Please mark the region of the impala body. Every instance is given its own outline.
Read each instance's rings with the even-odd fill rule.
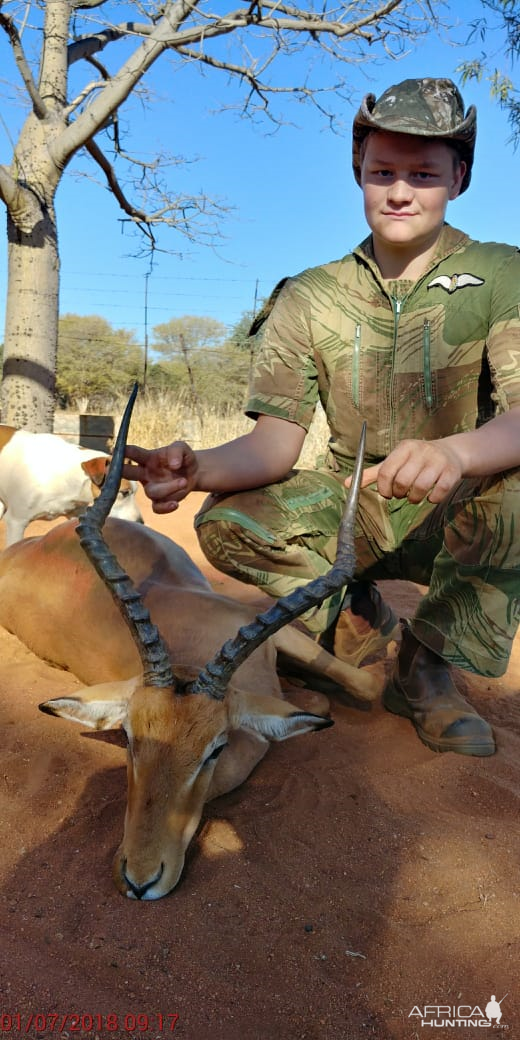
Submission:
[[[362,464],[362,444],[348,504],[338,540],[338,558],[330,572],[275,603],[266,613],[255,617],[250,609],[214,592],[184,551],[164,536],[136,524],[106,518],[118,491],[135,388],[121,424],[110,470],[100,496],[77,523],[69,522],[36,539],[27,539],[12,546],[0,557],[0,622],[39,656],[73,672],[89,686],[73,696],[44,702],[41,710],[100,730],[122,724],[127,736],[128,797],[123,838],[114,860],[113,876],[119,891],[133,899],[155,899],[167,894],[179,880],[188,843],[197,828],[205,801],[242,783],[267,750],[268,742],[331,726],[330,718],[301,710],[284,700],[276,671],[276,655],[278,651],[331,678],[361,698],[373,699],[378,692],[375,678],[335,659],[288,623],[347,583],[354,570],[353,531]]]
[[[330,725],[330,719],[303,712],[284,700],[276,670],[277,653],[281,652],[314,672],[327,676],[358,697],[371,700],[378,694],[373,676],[334,659],[298,629],[288,625],[267,639],[240,665],[222,700],[142,685],[142,662],[135,641],[111,593],[92,566],[78,540],[75,520],[70,520],[38,538],[28,538],[10,547],[0,557],[0,623],[43,659],[72,672],[88,686],[74,696],[47,702],[42,710],[100,730],[122,725],[128,738],[128,801],[123,839],[114,861],[114,879],[121,892],[133,898],[159,898],[175,886],[182,870],[186,848],[200,820],[204,802],[241,784],[267,751],[270,742]],[[178,689],[197,676],[226,640],[255,619],[253,608],[216,593],[183,549],[153,529],[109,517],[103,530],[109,547],[131,578],[164,640],[176,672]]]

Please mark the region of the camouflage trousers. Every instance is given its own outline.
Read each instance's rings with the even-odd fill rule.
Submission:
[[[440,506],[425,501],[415,506],[405,500],[384,500],[372,486],[361,491],[356,524],[356,579],[405,579],[429,586],[410,625],[418,639],[450,663],[481,675],[498,677],[505,672],[520,619],[520,471],[513,471],[478,482],[463,481]],[[298,471],[272,486],[224,496],[209,496],[194,521],[203,553],[216,568],[277,598],[286,595],[298,586],[328,571],[335,558],[338,529],[346,494],[342,482],[328,471]],[[345,592],[341,591],[301,618],[310,632],[316,634],[326,630],[336,619]]]

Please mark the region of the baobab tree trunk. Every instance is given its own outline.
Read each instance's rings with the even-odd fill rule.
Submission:
[[[40,205],[40,216],[30,233],[20,232],[8,214],[8,281],[9,289],[6,311],[2,397],[2,422],[40,432],[52,430],[54,409],[57,330],[58,326],[59,272],[56,224],[54,210]]]
[[[1,185],[7,209],[8,249],[8,293],[6,307],[3,377],[1,397],[1,418],[3,423],[40,432],[52,431],[53,424],[59,297],[59,264],[55,204],[55,194],[62,170],[53,154],[53,143],[61,127],[58,119],[38,120],[32,112],[25,122],[10,168],[0,168]]]

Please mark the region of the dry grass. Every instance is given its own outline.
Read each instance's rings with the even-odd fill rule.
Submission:
[[[222,414],[209,410],[205,410],[201,422],[193,408],[166,391],[152,396],[138,395],[131,422],[129,441],[150,449],[177,440],[185,440],[195,449],[212,447],[241,436],[253,428],[254,423],[239,411],[234,410]],[[314,467],[317,456],[324,451],[328,437],[328,430],[323,410],[318,408],[299,460],[299,466]],[[121,402],[115,416],[117,426],[125,403]]]

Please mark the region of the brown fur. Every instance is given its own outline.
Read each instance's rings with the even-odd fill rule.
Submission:
[[[0,452],[6,444],[10,441],[13,435],[17,432],[15,428],[5,425],[0,425]]]
[[[0,622],[42,658],[70,670],[90,685],[78,695],[47,702],[43,710],[99,729],[122,723],[128,735],[128,802],[123,840],[114,860],[114,881],[121,892],[134,898],[158,898],[174,888],[182,870],[186,848],[198,824],[205,800],[232,789],[245,780],[267,749],[269,739],[282,739],[331,724],[325,716],[300,710],[284,700],[276,670],[277,647],[315,671],[332,676],[348,690],[372,699],[378,691],[374,679],[331,657],[301,632],[289,627],[262,643],[236,672],[222,701],[203,694],[179,696],[179,683],[195,677],[227,640],[254,617],[252,608],[216,594],[183,549],[151,529],[109,517],[103,530],[107,543],[135,583],[166,643],[176,678],[173,690],[141,686],[141,663],[130,632],[111,596],[84,553],[75,532],[76,521],[68,521],[41,538],[27,539],[10,547],[0,558]]]

